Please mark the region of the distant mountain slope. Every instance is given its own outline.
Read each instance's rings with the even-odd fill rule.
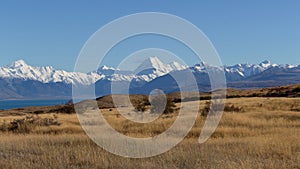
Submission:
[[[266,70],[260,73],[238,81],[229,82],[227,87],[240,88],[246,89],[253,88],[260,88],[265,87],[282,86],[292,84],[299,84],[300,82],[300,66],[288,68],[287,70],[286,66],[276,66],[278,67],[273,67]]]
[[[0,97],[2,99],[28,99],[37,98],[35,99],[44,98],[70,98],[72,89],[70,84],[60,83],[62,82],[56,83],[44,83],[37,81],[32,80],[10,79],[6,79],[0,78],[0,90],[1,88]]]
[[[274,67],[270,68],[263,72],[247,78],[247,79],[244,80],[253,81],[281,81],[285,82],[288,81],[291,83],[298,83],[300,79],[300,66],[292,68],[289,69],[286,69],[286,67]]]

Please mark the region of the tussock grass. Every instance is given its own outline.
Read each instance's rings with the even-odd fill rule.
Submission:
[[[210,139],[205,144],[198,144],[198,138],[206,117],[198,114],[195,125],[184,140],[171,150],[161,155],[144,159],[132,159],[120,157],[109,153],[96,145],[85,135],[80,126],[75,114],[57,114],[57,121],[62,125],[58,126],[43,126],[35,128],[34,132],[23,134],[18,134],[10,132],[0,132],[0,168],[226,168],[287,168],[300,168],[300,115],[298,111],[291,110],[299,107],[300,102],[300,98],[233,98],[227,99],[226,104],[235,107],[241,108],[244,111],[236,111],[232,110],[224,112],[223,116],[217,129]],[[153,136],[161,133],[171,126],[176,119],[177,113],[171,114],[164,114],[154,121],[148,124],[134,123],[127,120],[121,115],[117,113],[115,108],[101,110],[104,116],[111,126],[123,134],[135,137],[144,137]],[[1,116],[0,125],[4,121],[8,121],[19,118],[23,118],[26,116],[10,116]],[[54,114],[40,114],[41,118],[51,117]],[[201,101],[201,110],[205,107],[206,101]],[[188,106],[185,102],[176,106]]]

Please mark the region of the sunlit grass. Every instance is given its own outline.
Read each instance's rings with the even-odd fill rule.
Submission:
[[[15,134],[11,132],[0,132],[0,168],[300,168],[300,112],[293,110],[299,106],[300,102],[300,98],[235,98],[233,99],[228,99],[226,103],[243,108],[242,112],[231,111],[224,112],[223,116],[219,125],[212,137],[205,144],[199,144],[198,139],[201,129],[205,121],[205,117],[199,114],[194,126],[184,141],[179,144],[171,150],[161,155],[144,159],[132,159],[120,157],[112,154],[99,147],[88,138],[82,130],[75,114],[56,114],[60,126],[46,126],[38,127],[28,134]],[[163,115],[158,119],[149,124],[139,124],[131,122],[119,115],[115,110],[104,109],[102,112],[107,120],[115,129],[124,134],[135,137],[147,137],[156,135],[164,131],[171,126],[175,119],[177,114],[171,115]],[[18,116],[3,116],[0,120],[8,122],[13,119],[22,118]],[[50,117],[54,114],[41,114],[40,117]],[[203,108],[206,101],[201,101],[201,107]]]

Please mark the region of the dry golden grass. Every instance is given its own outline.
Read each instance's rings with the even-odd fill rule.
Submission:
[[[99,147],[88,138],[82,130],[75,114],[57,114],[60,126],[43,126],[37,128],[29,134],[14,134],[10,132],[0,132],[0,168],[281,168],[300,168],[300,98],[235,98],[233,99],[227,99],[227,103],[235,106],[242,107],[244,111],[239,112],[229,111],[224,113],[218,128],[209,140],[203,144],[198,144],[198,138],[201,129],[205,121],[205,117],[199,115],[194,126],[184,141],[169,151],[161,155],[149,158],[141,159],[134,159],[119,157],[108,152]],[[156,135],[166,130],[173,123],[176,118],[176,113],[171,115],[163,115],[158,119],[148,124],[139,124],[131,122],[117,113],[115,109],[103,109],[102,112],[107,120],[115,129],[124,134],[136,137],[144,137]],[[9,115],[7,116],[3,115],[0,119],[0,123],[23,117]],[[49,117],[54,116],[51,114],[41,114],[40,117]],[[203,108],[206,101],[202,101],[201,107]],[[181,106],[186,106],[186,103],[182,103]]]

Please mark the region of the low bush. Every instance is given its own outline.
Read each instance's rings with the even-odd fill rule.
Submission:
[[[43,114],[45,112],[41,110],[36,110],[38,111],[34,111],[33,114]]]
[[[138,103],[133,103],[133,105],[136,111],[143,112],[147,110],[148,109],[146,103],[144,102],[140,102]]]
[[[244,109],[242,107],[236,106],[233,104],[225,104],[224,111],[227,112],[244,112]]]
[[[21,119],[17,119],[13,120],[8,123],[4,122],[3,123],[0,127],[0,131],[10,132],[19,133],[29,133],[35,129],[36,127],[43,126],[60,125],[60,124],[57,120],[57,116],[53,115],[53,118],[42,118],[37,115],[33,116],[34,115],[27,115],[26,117]]]
[[[64,105],[66,106],[62,106],[62,107],[50,110],[48,113],[59,113],[68,114],[72,114],[76,113],[74,107],[74,105]]]
[[[151,102],[150,101],[151,105],[150,112],[153,113],[161,113],[166,114],[173,113],[176,109],[177,111],[176,106],[172,99],[164,96],[164,94],[159,90],[156,91],[158,92],[154,95],[153,96]]]
[[[236,106],[233,104],[224,104],[221,100],[215,99],[214,100],[206,102],[204,107],[200,112],[202,116],[207,116],[210,110],[212,110],[211,111],[213,115],[223,111],[226,112],[244,112],[244,109],[242,107]]]
[[[293,89],[292,92],[296,93],[300,93],[300,87],[297,87]]]

